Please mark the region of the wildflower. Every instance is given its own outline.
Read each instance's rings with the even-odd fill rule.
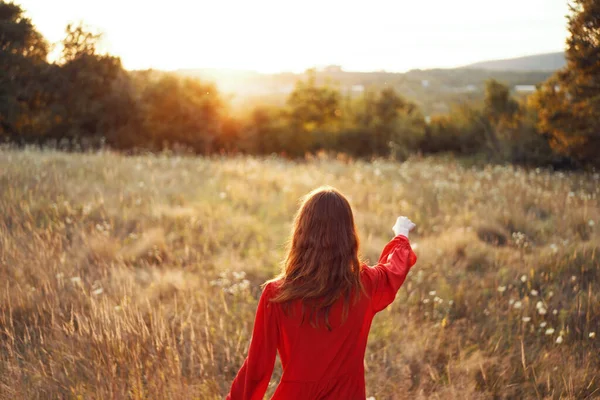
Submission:
[[[79,283],[81,282],[81,278],[77,276],[70,278],[71,282],[75,283]]]
[[[563,342],[563,338],[562,336],[558,336],[556,340],[557,345],[558,344],[561,344]]]
[[[114,307],[114,310],[117,311],[117,312],[122,310],[122,307],[118,305]]]
[[[497,291],[502,293],[503,292],[506,290],[506,286],[499,286],[497,289]]]
[[[531,290],[530,294],[533,296],[538,296],[539,292],[536,290]]]
[[[558,247],[557,245],[553,243],[553,244],[550,245],[550,249],[551,249],[553,253],[557,253],[558,251]]]
[[[520,301],[516,301],[513,305],[514,308],[516,309],[520,309],[522,306],[522,302]]]
[[[540,309],[543,308],[543,303],[542,301],[538,301],[536,305],[536,309]]]
[[[245,278],[246,274],[244,271],[240,271],[240,272],[235,271],[234,270],[233,275],[236,280],[241,280]]]
[[[103,293],[103,288],[99,288],[92,291],[93,296],[94,295],[99,295]]]
[[[541,322],[540,325],[541,328],[544,328],[547,324],[547,322]]]
[[[596,334],[595,332],[590,332],[588,336],[592,339],[595,338]]]
[[[65,221],[67,224],[71,224],[73,222],[71,218],[70,217],[66,217]]]
[[[558,314],[558,310],[554,309],[552,312],[553,315],[557,315]]]
[[[574,282],[577,280],[577,277],[574,275],[571,276],[571,281]]]
[[[515,300],[514,299],[510,299],[509,301],[509,305],[513,305],[515,302]]]
[[[429,294],[431,296],[435,296],[436,295],[436,291],[430,291]]]
[[[366,399],[367,400],[375,400],[377,399],[373,396],[371,396]]]
[[[424,305],[425,304],[428,304],[430,300],[426,298],[426,299],[423,300]]]
[[[547,311],[546,309],[542,307],[543,308],[540,308],[538,309],[538,313],[541,315],[546,315]]]
[[[574,197],[575,195],[576,194],[572,191],[571,190],[568,194],[568,197]]]
[[[56,276],[57,279],[62,279],[64,276],[64,274],[62,273],[57,273]]]
[[[588,222],[588,224],[591,228],[592,227],[595,225],[595,221],[590,219]]]
[[[529,317],[522,317],[522,321],[526,323],[530,321],[532,319]]]
[[[525,283],[527,281],[527,277],[524,273],[524,275],[522,275],[520,279],[521,281],[521,282]]]
[[[556,331],[553,328],[549,328],[545,331],[545,335],[551,335]]]
[[[225,199],[227,196],[225,192],[221,192],[220,191],[219,196],[221,199]]]

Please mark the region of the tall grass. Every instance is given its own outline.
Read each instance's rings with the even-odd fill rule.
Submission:
[[[496,398],[583,399],[600,397],[600,239],[599,175],[499,167],[472,168],[450,160],[412,159],[402,164],[383,162],[367,163],[320,159],[295,163],[274,158],[199,158],[159,155],[127,157],[109,153],[67,154],[51,151],[0,151],[0,397],[14,399],[222,399],[245,356],[261,283],[277,272],[299,196],[322,184],[334,185],[350,197],[361,235],[363,256],[373,262],[391,234],[391,226],[397,214],[409,215],[418,226],[412,238],[419,260],[393,304],[375,318],[365,359],[368,395],[377,399]],[[269,392],[273,391],[281,370],[277,366]]]

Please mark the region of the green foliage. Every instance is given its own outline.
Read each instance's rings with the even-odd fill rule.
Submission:
[[[213,85],[203,83],[195,79],[183,78],[170,74],[164,74],[155,79],[148,76],[141,80],[138,104],[142,119],[141,128],[143,137],[140,141],[139,146],[157,150],[167,149],[177,145],[186,147],[196,152],[207,153],[216,150],[215,141],[221,126],[221,109],[222,103],[218,93]]]
[[[600,131],[598,127],[600,114],[600,0],[573,0],[571,7],[572,12],[569,18],[570,35],[567,41],[567,67],[543,84],[536,94],[532,103],[539,111],[538,127],[540,131],[550,136],[553,147],[562,154],[572,157],[583,164],[590,163],[600,167]]]
[[[39,77],[44,67],[44,62],[48,52],[48,45],[29,19],[24,16],[24,12],[17,4],[0,1],[0,65],[3,65],[0,69],[0,136],[6,136],[12,140],[18,140],[24,135],[33,135],[39,128],[38,121],[44,106],[41,91],[41,83]]]

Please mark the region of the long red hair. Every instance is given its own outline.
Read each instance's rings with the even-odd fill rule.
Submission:
[[[323,321],[327,329],[331,329],[329,314],[331,308],[340,298],[344,298],[342,318],[346,319],[352,300],[363,292],[360,276],[361,263],[358,256],[359,242],[353,215],[349,202],[340,192],[331,187],[321,187],[305,196],[295,218],[287,255],[281,274],[273,280],[279,282],[279,289],[271,301],[284,304],[284,310],[288,309],[291,302],[298,299],[302,300],[302,314],[308,309],[310,322],[318,327]]]

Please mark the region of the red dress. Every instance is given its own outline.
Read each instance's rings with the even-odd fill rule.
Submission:
[[[269,302],[277,289],[277,282],[270,283],[264,289],[259,302],[248,356],[233,382],[227,400],[262,400],[271,378],[277,351],[283,367],[283,374],[272,400],[291,399],[341,399],[346,400],[365,399],[364,358],[368,335],[373,317],[393,301],[407,274],[416,261],[416,257],[407,238],[400,235],[390,241],[384,249],[377,265],[373,267],[362,266],[361,279],[366,292],[357,303],[352,303],[347,319],[342,323],[342,302],[335,303],[330,312],[331,332],[324,327],[316,328],[306,321],[301,323],[300,301],[295,301],[290,312],[284,315],[281,304]]]

